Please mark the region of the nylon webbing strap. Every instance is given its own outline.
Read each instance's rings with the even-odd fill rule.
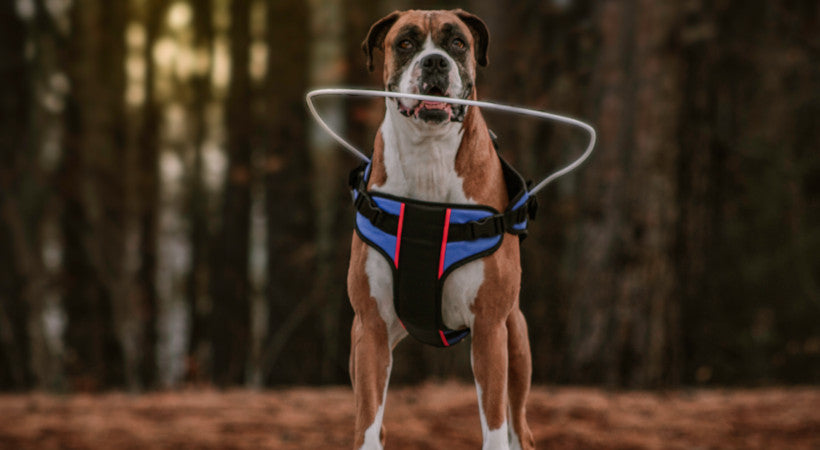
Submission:
[[[461,224],[455,223],[451,225],[448,241],[451,242],[472,240],[500,235],[506,232],[519,235],[520,231],[511,228],[533,214],[530,208],[532,200],[521,207],[515,210],[493,215],[480,220]],[[363,191],[358,191],[355,206],[358,212],[370,221],[376,227],[392,235],[396,234],[398,227],[398,216],[386,212],[378,208],[370,195]]]
[[[460,224],[456,223],[451,225],[448,241],[452,242],[473,240],[488,237],[498,236],[505,233],[520,234],[522,230],[517,230],[512,227],[522,222],[528,217],[533,218],[535,210],[535,200],[533,196],[527,202],[517,209],[493,215],[480,220]],[[371,222],[376,227],[392,235],[396,235],[398,227],[398,216],[385,212],[378,207],[369,193],[363,189],[360,184],[355,187],[357,194],[354,204],[356,210]]]

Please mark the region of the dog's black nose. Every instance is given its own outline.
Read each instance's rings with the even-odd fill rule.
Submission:
[[[437,53],[433,53],[425,57],[421,60],[421,65],[423,69],[428,70],[441,71],[445,71],[449,70],[449,63],[447,59],[442,55]]]

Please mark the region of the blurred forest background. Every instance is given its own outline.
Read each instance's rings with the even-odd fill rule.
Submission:
[[[541,194],[539,216],[523,246],[524,277],[521,304],[529,322],[536,383],[576,383],[631,387],[718,384],[818,383],[820,376],[820,6],[816,0],[553,0],[481,1],[269,0],[0,0],[0,389],[95,390],[114,388],[138,390],[192,385],[245,386],[346,383],[351,310],[346,298],[345,278],[353,214],[346,185],[347,172],[356,165],[309,120],[302,96],[313,86],[380,86],[380,73],[368,74],[360,45],[371,23],[396,8],[464,8],[481,16],[491,29],[490,67],[479,71],[479,98],[564,113],[591,121],[600,133],[596,152],[587,164]],[[487,113],[505,157],[534,180],[573,158],[583,148],[584,136],[545,122]],[[469,376],[469,344],[441,351],[408,340],[398,346],[394,382]],[[383,112],[381,100],[335,99],[319,105],[332,124],[364,149],[369,148]]]

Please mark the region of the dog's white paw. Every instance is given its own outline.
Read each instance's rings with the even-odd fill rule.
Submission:
[[[509,435],[509,449],[512,450],[522,450],[519,437],[518,436],[512,428],[510,428]]]
[[[506,422],[498,429],[489,431],[484,437],[484,442],[481,450],[510,450],[508,432]]]
[[[383,450],[381,443],[380,435],[381,429],[381,421],[377,419],[365,432],[365,437],[363,445],[360,448],[360,450]]]

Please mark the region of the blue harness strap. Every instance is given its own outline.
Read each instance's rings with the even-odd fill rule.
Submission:
[[[455,269],[469,262],[493,253],[499,248],[506,232],[523,239],[526,235],[528,220],[534,218],[536,207],[535,199],[529,195],[524,179],[500,157],[505,181],[510,198],[509,207],[502,213],[489,206],[428,202],[371,191],[366,188],[370,172],[370,163],[361,165],[351,173],[350,184],[353,189],[356,212],[355,229],[360,238],[383,255],[391,264],[393,271],[393,299],[396,312],[402,324],[411,336],[424,343],[439,347],[447,347],[457,343],[469,334],[470,329],[452,330],[444,325],[441,312],[442,290],[445,279]]]

